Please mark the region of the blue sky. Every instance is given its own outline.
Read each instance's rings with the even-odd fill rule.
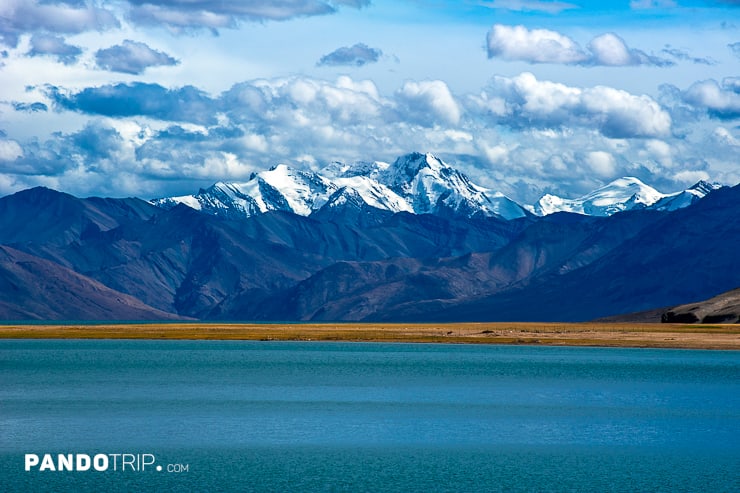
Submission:
[[[729,0],[613,0],[600,2],[527,0],[282,0],[278,1],[150,0],[2,0],[0,12],[0,196],[38,184],[79,195],[155,197],[191,193],[216,181],[245,181],[251,173],[281,163],[317,170],[333,161],[389,160],[411,151],[432,152],[469,174],[477,182],[529,204],[545,192],[574,197],[621,176],[636,176],[664,192],[680,190],[701,179],[736,185],[740,178],[740,2]]]

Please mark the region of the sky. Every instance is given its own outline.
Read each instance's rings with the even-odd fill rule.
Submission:
[[[431,152],[468,174],[474,181],[527,205],[547,192],[574,198],[622,176],[636,176],[664,193],[683,190],[701,179],[731,185],[740,183],[740,0],[407,0],[161,0],[0,0],[0,196],[40,185],[77,195],[152,198],[193,193],[218,181],[247,181],[251,174],[281,163],[317,171],[332,162],[389,161],[409,152]]]

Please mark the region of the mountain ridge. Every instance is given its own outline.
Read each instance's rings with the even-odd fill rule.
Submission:
[[[206,189],[201,189],[197,194],[156,199],[150,202],[161,207],[172,207],[178,203],[216,215],[247,217],[273,210],[286,210],[306,217],[317,211],[336,193],[343,188],[355,192],[368,206],[391,212],[410,212],[418,214],[435,214],[470,217],[475,215],[496,216],[512,219],[523,217],[529,213],[509,198],[472,183],[468,177],[431,154],[412,153],[400,157],[390,164],[381,162],[361,163],[356,167],[335,163],[321,170],[328,175],[295,169],[281,163],[265,171],[253,174],[249,181],[229,183],[219,182]]]
[[[132,309],[150,318],[187,317],[205,320],[446,321],[485,320],[585,320],[663,306],[678,306],[740,285],[735,248],[740,242],[740,186],[710,191],[705,197],[675,210],[642,207],[607,216],[591,216],[564,212],[506,220],[498,215],[452,215],[441,209],[437,215],[385,210],[369,205],[354,188],[339,187],[307,217],[282,208],[250,216],[214,215],[179,203],[165,209],[139,199],[80,198],[45,188],[29,189],[0,199],[0,248],[6,248],[6,282],[0,282],[4,315],[56,319],[83,318],[132,319]],[[125,303],[105,303],[106,316],[89,308],[97,297],[120,299],[124,295],[132,298]],[[44,275],[17,274],[22,265],[36,265]],[[49,310],[39,309],[47,297]],[[80,317],[72,317],[78,304]]]
[[[673,210],[690,205],[721,186],[701,181],[686,190],[669,194],[661,193],[634,177],[619,178],[579,198],[571,199],[546,194],[533,205],[521,205],[503,194],[476,184],[466,175],[432,154],[415,152],[398,157],[393,163],[379,162],[360,162],[353,165],[335,162],[316,172],[295,169],[285,164],[279,164],[265,171],[254,173],[247,182],[219,182],[193,195],[167,197],[151,200],[152,205],[168,208],[180,203],[211,214],[235,218],[252,216],[275,210],[289,211],[306,217],[314,214],[331,201],[335,208],[341,206],[334,194],[353,196],[351,207],[361,207],[358,200],[379,211],[442,215],[451,217],[496,216],[509,220],[522,218],[530,214],[542,216],[558,212],[572,212],[586,215],[609,216],[621,211],[652,207],[658,210]]]
[[[536,215],[542,216],[558,212],[570,212],[589,215],[606,216],[619,212],[644,208],[659,210],[674,210],[689,206],[705,196],[712,191],[722,187],[717,184],[712,184],[701,180],[686,190],[665,195],[634,177],[621,177],[585,195],[575,199],[566,199],[547,193],[528,209]]]

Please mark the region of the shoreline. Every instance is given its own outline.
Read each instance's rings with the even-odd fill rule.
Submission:
[[[14,324],[0,325],[0,339],[113,339],[301,341],[382,342],[488,344],[658,348],[740,350],[740,325],[703,324],[597,323],[506,323],[445,323],[441,324],[393,323],[317,323],[295,324],[213,323],[193,322],[169,323],[106,323],[62,325],[58,324]]]

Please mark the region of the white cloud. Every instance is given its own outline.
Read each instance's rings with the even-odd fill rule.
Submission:
[[[28,54],[31,56],[50,55],[56,57],[64,64],[69,64],[74,63],[82,52],[80,47],[68,44],[65,41],[62,37],[45,34],[36,34],[31,37],[31,49]]]
[[[548,81],[539,81],[532,73],[523,73],[513,78],[495,77],[488,97],[473,99],[474,104],[497,98],[503,98],[506,102],[507,114],[499,116],[498,120],[514,126],[523,125],[533,125],[548,128],[556,127],[581,126],[598,129],[604,135],[614,138],[656,137],[669,134],[671,127],[671,117],[658,103],[648,96],[635,96],[625,91],[603,86],[582,89]],[[489,109],[484,106],[478,109],[485,112]]]
[[[502,144],[494,145],[490,145],[483,140],[479,145],[487,161],[493,164],[499,165],[504,164],[508,161],[510,150],[508,147]]]
[[[543,29],[530,30],[523,26],[508,26],[497,23],[487,35],[487,45],[489,58],[499,57],[508,60],[521,60],[533,63],[550,63],[573,64],[583,63],[588,60],[588,56],[577,43],[570,38],[554,31]]]
[[[726,128],[722,127],[717,127],[713,133],[714,138],[719,142],[723,144],[735,147],[740,147],[740,140],[731,134]]]
[[[107,70],[131,74],[140,74],[149,67],[158,66],[170,66],[177,65],[179,61],[165,53],[151,48],[145,43],[128,40],[124,40],[121,44],[98,50],[95,55],[95,59],[98,66]]]
[[[584,90],[582,100],[584,107],[600,125],[601,130],[605,135],[618,138],[631,137],[658,137],[670,134],[672,121],[670,116],[655,100],[645,95],[636,96],[625,91],[603,86],[599,86]]]
[[[205,95],[192,88],[164,88],[135,83],[120,90],[106,86],[72,92],[62,89],[69,104],[53,107],[48,113],[61,117],[70,110],[93,121],[81,130],[54,135],[43,143],[0,137],[0,155],[5,157],[2,176],[9,177],[7,182],[28,185],[47,183],[78,194],[132,193],[158,196],[190,192],[218,180],[246,179],[251,172],[282,162],[297,164],[314,160],[317,167],[332,160],[389,160],[413,150],[432,151],[458,165],[458,155],[476,181],[526,201],[544,190],[566,196],[580,195],[618,176],[637,176],[663,191],[676,190],[676,172],[706,173],[713,179],[730,179],[738,173],[725,163],[736,161],[737,149],[731,144],[739,139],[732,128],[674,138],[670,114],[652,98],[605,86],[579,87],[536,78],[527,72],[514,77],[498,77],[478,94],[457,99],[443,81],[409,81],[385,97],[373,82],[344,76],[332,82],[304,77],[264,79],[240,83],[221,94]],[[116,111],[96,117],[102,90],[107,108],[136,108],[136,119]],[[185,123],[180,115],[196,111],[209,116]],[[704,143],[711,141],[712,153],[708,154]]]
[[[304,79],[294,79],[287,84],[287,92],[289,96],[294,102],[305,105],[311,103],[316,99],[319,89],[319,84],[315,81]]]
[[[693,106],[707,110],[711,115],[729,119],[740,118],[740,79],[736,78],[726,78],[721,85],[716,81],[711,79],[695,83],[686,90],[683,94],[684,100]]]
[[[645,142],[645,150],[644,154],[648,159],[652,159],[659,163],[664,168],[669,168],[673,167],[673,152],[671,146],[663,140],[650,139]]]
[[[642,65],[665,66],[673,65],[673,61],[649,55],[642,51],[628,47],[624,40],[614,33],[605,33],[592,39],[585,50],[575,41],[569,37],[558,32],[545,29],[528,29],[524,26],[510,26],[497,24],[487,33],[487,45],[488,57],[532,63],[544,63],[591,66],[619,66]]]
[[[418,82],[407,81],[398,93],[398,98],[404,107],[401,111],[407,111],[412,118],[424,126],[431,126],[436,122],[456,125],[460,122],[461,114],[461,109],[445,83],[439,80]]]
[[[253,134],[249,134],[245,135],[243,139],[244,145],[247,149],[264,153],[268,151],[269,147],[266,139],[263,135]]]
[[[368,5],[370,0],[291,0],[277,2],[273,1],[255,0],[226,1],[220,0],[170,0],[163,2],[141,0],[132,2],[129,18],[136,23],[143,25],[165,25],[175,31],[194,29],[216,29],[237,27],[241,21],[283,21],[295,18],[330,14],[335,12],[341,6],[360,8]]]
[[[593,172],[598,176],[602,178],[610,178],[614,176],[616,171],[616,160],[612,154],[604,151],[591,151],[586,156],[586,161]]]
[[[0,161],[12,161],[23,156],[23,150],[20,145],[16,141],[7,139],[2,139],[0,142]]]
[[[629,50],[623,40],[618,36],[612,33],[607,33],[596,37],[589,43],[588,48],[593,54],[593,59],[596,65],[622,66],[635,64]]]
[[[242,162],[235,154],[227,152],[219,152],[208,157],[204,160],[203,165],[193,168],[192,172],[198,176],[206,179],[212,176],[226,176],[235,177],[232,179],[243,179],[248,177],[254,169],[252,167]]]
[[[10,46],[16,46],[21,35],[27,33],[42,32],[64,34],[69,34],[120,26],[119,22],[111,11],[96,7],[87,2],[80,2],[76,4],[72,2],[27,0],[3,0],[0,4],[0,39]]]
[[[377,87],[373,81],[367,80],[356,81],[348,76],[340,76],[337,80],[336,85],[338,88],[345,89],[359,93],[363,93],[369,96],[376,101],[380,101],[380,96]]]
[[[518,76],[510,79],[517,94],[524,96],[524,103],[522,107],[527,113],[538,114],[551,114],[565,108],[575,108],[579,103],[582,93],[581,89],[567,86],[563,84],[546,81],[540,81],[531,73],[523,73]]]
[[[684,170],[678,172],[673,175],[673,179],[676,181],[690,186],[702,180],[706,181],[710,181],[710,176],[706,171],[698,170]]]

